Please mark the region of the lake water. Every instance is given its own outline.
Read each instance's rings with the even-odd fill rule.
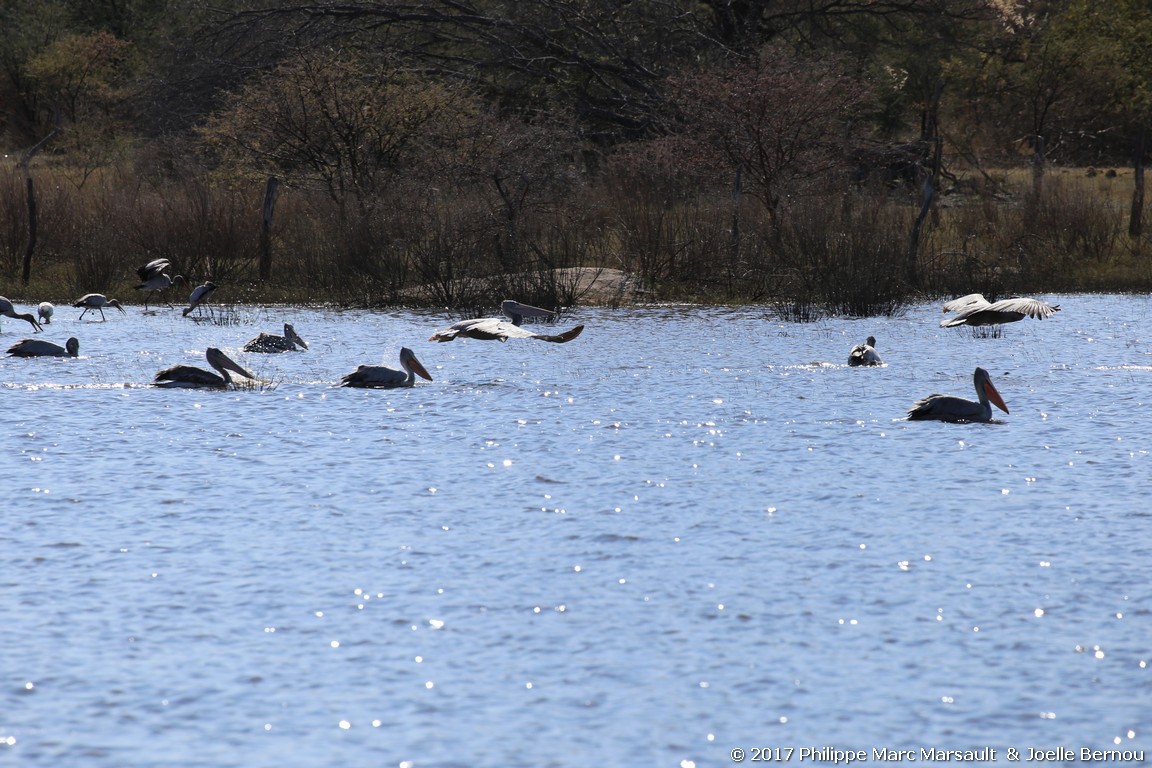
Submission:
[[[760,308],[574,309],[559,325],[587,324],[570,344],[426,340],[454,319],[444,314],[232,307],[221,324],[191,322],[177,311],[108,313],[106,323],[61,306],[43,338],[80,338],[80,359],[0,359],[2,525],[0,535],[0,765],[85,767],[428,766],[730,766],[732,750],[805,748],[860,749],[1120,749],[1152,752],[1152,515],[1152,300],[1144,296],[1049,296],[1063,311],[1007,326],[999,339],[938,327],[940,303],[915,307],[899,318],[781,324]],[[985,366],[1012,411],[996,424],[953,425],[902,420],[913,400],[937,391],[973,398],[972,370]],[[270,384],[229,393],[150,388],[154,372],[178,362],[202,365],[205,347],[217,345]],[[360,363],[395,365],[400,346],[410,346],[435,378],[408,390],[368,391],[332,387]],[[287,319],[312,346],[308,353],[249,355],[239,348],[259,331],[278,332]],[[875,334],[884,368],[847,368],[848,349]],[[27,324],[4,317],[0,344],[29,336]]]

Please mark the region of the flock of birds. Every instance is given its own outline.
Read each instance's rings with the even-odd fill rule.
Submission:
[[[991,422],[993,404],[1007,415],[1009,410],[986,370],[978,366],[974,372],[973,380],[978,400],[972,401],[951,395],[932,394],[915,402],[906,415],[908,420],[934,420],[959,423],[974,422]],[[948,302],[943,307],[943,313],[953,312],[957,313],[941,322],[940,327],[975,326],[996,326],[1030,317],[1043,319],[1060,310],[1059,305],[1051,305],[1032,298],[1011,298],[992,303],[978,292]],[[848,360],[848,366],[882,366],[882,361],[875,349],[876,339],[870,335],[865,342],[852,348]]]
[[[564,344],[579,336],[585,326],[579,325],[559,334],[536,333],[522,326],[524,319],[554,319],[556,312],[506,299],[502,304],[503,317],[482,318],[461,321],[433,334],[429,341],[447,342],[459,337],[505,341],[511,338],[525,338]],[[226,388],[233,383],[231,372],[252,380],[258,379],[217,347],[208,347],[204,355],[211,370],[189,365],[176,365],[158,372],[152,383],[162,388]],[[400,349],[400,370],[378,365],[363,365],[341,378],[339,386],[363,388],[396,388],[413,386],[417,376],[431,381],[432,377],[410,348]],[[275,353],[306,350],[310,347],[290,323],[285,323],[283,335],[261,333],[243,346],[243,351],[255,353]],[[145,313],[153,294],[186,282],[181,275],[170,277],[167,273],[171,265],[167,259],[155,259],[136,270],[141,282],[135,288],[146,292]],[[16,357],[79,357],[79,340],[72,336],[63,346],[42,339],[26,338],[12,345],[7,354]],[[37,333],[52,320],[56,308],[49,301],[38,304],[37,316],[17,312],[12,302],[0,296],[0,316],[27,321]],[[106,320],[103,310],[107,307],[126,312],[121,303],[102,294],[89,293],[73,303],[73,307],[82,309],[80,320],[90,311],[96,311]],[[189,305],[182,310],[183,317],[210,307],[210,300],[217,286],[211,282],[205,282],[194,289],[189,297]]]
[[[446,342],[462,337],[483,340],[533,339],[562,344],[578,337],[585,327],[581,324],[559,334],[537,333],[522,326],[525,319],[554,319],[556,312],[505,299],[500,307],[504,316],[463,320],[433,334],[429,341]],[[953,422],[991,422],[993,405],[1008,414],[1008,408],[985,369],[976,367],[973,378],[978,401],[935,393],[915,402],[906,415],[909,420],[935,420]],[[990,303],[980,294],[971,294],[945,303],[942,311],[956,313],[940,322],[941,327],[974,326],[997,326],[1029,317],[1043,319],[1060,310],[1059,306],[1028,298],[1012,298]],[[152,384],[168,388],[226,388],[233,383],[230,372],[256,381],[256,377],[216,347],[208,347],[204,356],[212,370],[180,364],[158,372]],[[400,370],[378,365],[363,365],[341,378],[339,386],[366,388],[413,387],[417,376],[432,381],[431,375],[409,347],[400,349]],[[154,294],[185,283],[183,276],[168,276],[169,260],[155,259],[136,270],[141,282],[134,287],[146,293],[145,313]],[[283,335],[262,333],[245,344],[242,350],[254,353],[276,353],[309,349],[308,343],[286,322]],[[40,339],[23,339],[10,347],[7,354],[18,357],[78,357],[80,341],[72,336],[63,346]],[[37,315],[18,313],[10,300],[0,296],[0,315],[29,322],[37,333],[51,322],[55,306],[45,301],[38,306]],[[848,366],[882,366],[875,339],[871,336],[850,350]],[[103,319],[105,306],[126,312],[120,302],[100,294],[90,292],[71,305],[82,310],[79,320],[90,311],[98,311]],[[206,281],[191,292],[188,306],[182,310],[183,317],[208,307],[217,285]]]

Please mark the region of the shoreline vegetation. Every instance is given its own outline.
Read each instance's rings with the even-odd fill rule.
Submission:
[[[54,0],[0,4],[0,294],[22,302],[65,302],[93,292],[135,304],[135,269],[161,258],[192,287],[211,280],[222,303],[444,308],[463,315],[490,311],[508,296],[541,307],[648,302],[763,305],[784,321],[898,314],[912,302],[979,292],[989,299],[1051,292],[1152,291],[1152,261],[1144,224],[1145,166],[1152,156],[1152,18],[1141,3],[1120,3],[1103,15],[1094,0],[939,0],[908,2],[602,2],[527,0],[515,3],[375,0],[289,4],[234,0],[189,4]]]
[[[27,244],[25,177],[19,165],[11,164],[0,187],[1,235],[0,292],[17,303],[68,302],[85,293],[100,292],[128,304],[143,304],[134,270],[154,258],[167,258],[192,287],[210,276],[221,286],[217,299],[225,303],[446,308],[461,314],[484,313],[510,295],[537,306],[622,305],[656,302],[765,304],[782,320],[807,321],[830,315],[865,316],[897,314],[920,299],[979,292],[990,298],[1021,294],[1152,290],[1152,268],[1143,239],[1126,231],[1132,169],[1052,168],[1038,191],[1028,168],[979,175],[979,183],[959,178],[927,213],[916,257],[916,286],[908,278],[909,243],[920,202],[901,186],[828,182],[782,203],[774,217],[717,189],[685,193],[666,178],[663,190],[649,177],[602,174],[565,199],[520,212],[512,219],[472,198],[406,190],[356,214],[336,209],[326,197],[303,190],[281,190],[269,228],[261,222],[262,186],[189,173],[161,176],[116,170],[93,173],[78,181],[75,170],[47,164],[30,172],[37,184],[38,238],[28,285],[20,284],[20,256]],[[185,304],[188,290],[182,285],[152,298],[153,303]],[[268,278],[259,275],[264,253],[270,257]]]

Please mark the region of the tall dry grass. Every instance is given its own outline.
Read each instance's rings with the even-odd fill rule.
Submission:
[[[135,268],[163,256],[192,284],[212,278],[226,301],[449,307],[464,314],[490,309],[507,295],[541,306],[560,307],[587,301],[570,268],[621,269],[633,276],[647,300],[767,304],[787,319],[808,320],[827,315],[894,314],[923,297],[981,291],[990,297],[1024,293],[1150,289],[1152,274],[1144,241],[1127,236],[1128,178],[1074,172],[1050,174],[1039,196],[1031,195],[1031,178],[1005,176],[995,188],[941,196],[919,242],[918,285],[908,283],[906,264],[916,198],[907,191],[831,184],[788,199],[774,221],[749,197],[736,204],[728,189],[692,189],[624,174],[591,180],[559,197],[537,199],[512,216],[491,191],[481,187],[444,189],[398,182],[371,205],[348,212],[320,194],[282,186],[273,226],[271,279],[258,279],[259,235],[263,184],[222,182],[189,161],[180,165],[148,163],[92,174],[80,185],[48,162],[32,166],[39,209],[39,237],[29,286],[20,284],[20,263],[28,234],[24,173],[14,164],[0,170],[0,293],[17,300],[63,302],[93,290],[134,303]]]

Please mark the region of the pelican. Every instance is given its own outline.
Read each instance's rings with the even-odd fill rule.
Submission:
[[[991,403],[1007,414],[1009,410],[999,393],[991,381],[989,375],[983,368],[977,367],[972,378],[980,402],[975,402],[952,396],[933,394],[914,403],[907,415],[907,420],[936,420],[959,423],[974,422],[990,422],[992,415]]]
[[[46,301],[39,303],[37,312],[38,314],[38,319],[41,324],[50,324],[52,315],[54,314],[54,305]]]
[[[247,352],[276,353],[287,351],[296,351],[297,347],[308,349],[308,344],[296,332],[291,324],[284,323],[284,336],[278,336],[266,333],[262,333],[245,344],[243,350]]]
[[[340,386],[362,388],[389,388],[412,387],[415,382],[415,376],[418,375],[427,380],[432,381],[431,377],[412,351],[405,347],[400,350],[400,361],[403,371],[381,366],[360,365],[355,371],[342,377]]]
[[[250,379],[256,378],[217,348],[208,347],[205,354],[207,361],[219,374],[197,367],[186,365],[177,365],[161,371],[156,374],[153,384],[158,387],[175,388],[225,388],[233,382],[228,372],[230,370]]]
[[[848,365],[853,367],[860,366],[878,366],[883,363],[875,349],[876,341],[873,336],[869,336],[865,343],[856,345],[850,352],[848,360]]]
[[[481,318],[462,321],[435,333],[429,340],[441,342],[448,342],[460,336],[481,340],[497,339],[503,342],[510,338],[528,338],[557,343],[567,342],[579,336],[585,326],[578,325],[568,331],[555,335],[533,333],[521,327],[524,318],[542,318],[555,316],[554,312],[505,299],[502,303],[502,312],[511,322],[506,321],[502,318]]]
[[[182,311],[183,316],[187,316],[191,312],[202,304],[207,304],[211,296],[218,287],[209,280],[194,289],[190,295],[189,300],[189,306]]]
[[[135,288],[146,292],[145,312],[147,312],[151,293],[161,291],[175,285],[183,284],[185,281],[182,275],[171,277],[164,272],[171,266],[169,260],[165,258],[160,258],[151,261],[137,269],[137,273],[141,281]]]
[[[108,299],[105,295],[96,293],[89,293],[82,297],[71,306],[84,309],[79,319],[82,319],[86,312],[93,309],[97,310],[101,313],[102,321],[106,319],[103,312],[103,307],[106,306],[114,307],[123,313],[125,312],[119,301],[115,299]]]
[[[1043,319],[1060,310],[1059,305],[1051,305],[1032,298],[1012,298],[990,303],[980,293],[973,293],[946,303],[943,307],[943,312],[956,311],[956,316],[942,320],[940,327],[953,327],[961,325],[978,326],[1000,325],[1004,323],[1020,321],[1026,316]]]
[[[17,313],[12,302],[4,297],[0,296],[0,315],[9,317],[15,319],[20,319],[28,321],[37,332],[43,330],[34,316],[28,313]]]
[[[77,338],[71,336],[63,347],[59,345],[48,341],[36,339],[24,339],[16,343],[8,349],[8,355],[18,357],[78,357],[79,343]]]

